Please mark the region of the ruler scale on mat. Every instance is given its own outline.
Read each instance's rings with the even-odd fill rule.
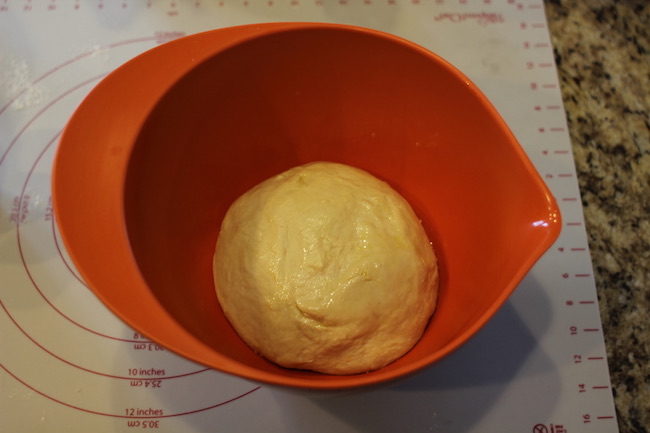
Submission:
[[[160,1],[0,0],[0,431],[128,432],[143,429],[183,433],[211,431],[327,432],[384,431],[496,432],[509,431],[542,433],[615,432],[617,428],[597,300],[576,175],[542,2],[537,0],[378,0]],[[448,358],[405,381],[370,391],[313,396],[267,387],[211,371],[173,355],[125,326],[96,300],[72,266],[56,229],[50,195],[51,166],[61,130],[80,101],[105,75],[139,53],[179,36],[227,26],[269,21],[315,21],[343,23],[379,29],[411,40],[445,57],[473,80],[502,114],[560,203],[565,223],[560,238],[530,272],[507,303],[476,337]]]

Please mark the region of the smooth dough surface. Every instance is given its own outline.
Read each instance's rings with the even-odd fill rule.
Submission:
[[[438,288],[438,267],[433,249],[420,222],[407,202],[386,183],[359,169],[337,163],[319,162],[296,167],[263,182],[247,192],[234,202],[225,216],[217,242],[213,267],[217,296],[226,316],[243,340],[262,356],[284,367],[312,370],[330,374],[352,374],[375,370],[392,362],[410,350],[420,338],[435,307]]]

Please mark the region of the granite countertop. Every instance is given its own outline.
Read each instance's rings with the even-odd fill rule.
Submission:
[[[622,433],[650,432],[650,140],[650,4],[645,0],[545,0],[546,8],[577,169],[598,294],[619,426]]]

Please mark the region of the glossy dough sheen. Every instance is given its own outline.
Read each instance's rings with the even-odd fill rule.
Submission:
[[[241,337],[258,353],[282,366],[336,374],[350,374],[370,371],[390,363],[405,354],[419,339],[435,307],[438,287],[438,270],[434,252],[420,223],[407,202],[387,184],[364,171],[345,165],[321,162],[296,167],[261,183],[240,197],[228,210],[222,225],[215,252],[214,273],[218,298],[227,317]]]

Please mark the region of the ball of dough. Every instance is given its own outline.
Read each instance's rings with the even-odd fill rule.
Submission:
[[[392,362],[410,350],[420,338],[435,308],[438,288],[438,268],[433,249],[420,222],[407,202],[386,183],[359,169],[337,163],[319,162],[296,167],[263,182],[245,193],[232,204],[223,221],[214,256],[214,273],[217,296],[226,316],[242,339],[258,353],[281,366],[333,374],[352,374],[375,370]]]

